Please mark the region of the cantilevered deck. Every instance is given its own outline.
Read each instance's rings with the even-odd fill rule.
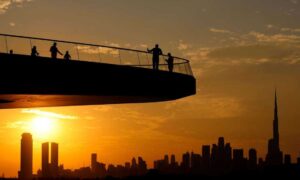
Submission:
[[[144,51],[107,46],[80,43],[38,38],[0,34],[4,41],[0,45],[0,108],[20,108],[41,107],[62,106],[85,105],[108,104],[135,103],[156,102],[173,100],[196,94],[196,83],[191,70],[188,59],[175,58],[174,67],[175,72],[171,73],[167,71],[167,65],[162,57],[159,71],[152,70],[151,55]],[[59,49],[63,52],[68,50],[71,54],[73,60],[51,59],[49,49],[53,42],[57,42]],[[40,54],[39,57],[30,57],[30,48],[36,45]],[[10,55],[10,50],[14,51]]]

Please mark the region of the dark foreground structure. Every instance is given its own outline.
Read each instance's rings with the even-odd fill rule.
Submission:
[[[51,41],[65,43],[71,43],[74,47],[63,47],[67,50],[75,50],[77,55],[76,60],[53,59],[46,56],[50,54],[47,46],[40,46],[45,47],[44,51],[45,56],[34,57],[26,54],[23,51],[14,49],[9,52],[9,48],[15,48],[6,45],[7,53],[0,53],[0,108],[25,108],[38,107],[103,104],[136,103],[155,102],[173,100],[196,94],[196,81],[192,74],[188,60],[178,58],[174,65],[178,71],[173,73],[168,72],[166,68],[168,64],[161,64],[161,70],[153,70],[149,68],[153,66],[144,57],[151,58],[151,54],[143,51],[113,47],[93,45],[37,38],[2,35],[6,38],[13,38],[30,40],[31,46],[35,41],[47,42]],[[99,60],[92,59],[99,49]],[[117,60],[118,63],[107,61],[108,59]],[[16,47],[22,46],[20,41]],[[135,59],[138,62],[130,62]],[[100,61],[101,55],[104,60]],[[147,65],[143,63],[147,61]]]

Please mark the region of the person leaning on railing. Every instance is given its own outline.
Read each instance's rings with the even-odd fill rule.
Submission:
[[[55,42],[50,49],[51,54],[51,58],[53,59],[57,59],[57,53],[61,54],[59,55],[64,55],[58,50],[57,45],[57,43]]]
[[[166,59],[166,61],[168,64],[168,66],[169,72],[173,72],[174,62],[174,57],[170,54],[172,53],[168,53],[168,59]]]
[[[152,53],[153,55],[152,59],[153,63],[153,69],[155,70],[159,70],[159,56],[163,54],[162,50],[160,49],[158,43],[157,45],[156,43],[155,48],[151,49],[152,50],[147,49],[148,53]]]
[[[37,50],[37,47],[35,46],[34,45],[31,51],[31,55],[32,57],[36,57],[40,55],[39,54]]]
[[[64,59],[67,60],[71,60],[71,54],[70,56],[69,51],[66,51],[65,56],[64,54]]]

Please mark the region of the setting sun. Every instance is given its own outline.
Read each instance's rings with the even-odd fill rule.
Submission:
[[[41,138],[45,138],[51,135],[55,129],[55,119],[53,119],[46,117],[36,117],[38,118],[34,118],[31,122],[31,130],[33,134],[37,137]]]

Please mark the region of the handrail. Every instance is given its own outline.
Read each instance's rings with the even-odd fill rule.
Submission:
[[[102,48],[106,48],[125,51],[129,51],[138,53],[153,54],[146,51],[144,51],[135,49],[125,48],[113,46],[102,45],[96,44],[86,43],[71,41],[59,40],[55,39],[43,38],[34,37],[24,36],[17,35],[7,34],[0,33],[0,36],[8,37],[25,39],[34,40],[46,41],[51,42],[55,42],[71,44],[78,45]],[[177,65],[188,64],[189,71],[186,73],[193,76],[193,74],[190,68],[190,61],[187,59],[182,58],[174,56],[174,60],[175,59],[182,61],[183,62],[174,62],[174,65]],[[141,64],[137,65],[132,65],[132,64],[129,66],[149,66],[149,64],[145,65]],[[166,53],[161,56],[166,57],[167,57]],[[168,65],[165,63],[161,64],[159,65]],[[124,65],[126,66],[127,65],[123,64]],[[6,40],[7,42],[7,39]],[[120,57],[120,54],[119,55]]]

